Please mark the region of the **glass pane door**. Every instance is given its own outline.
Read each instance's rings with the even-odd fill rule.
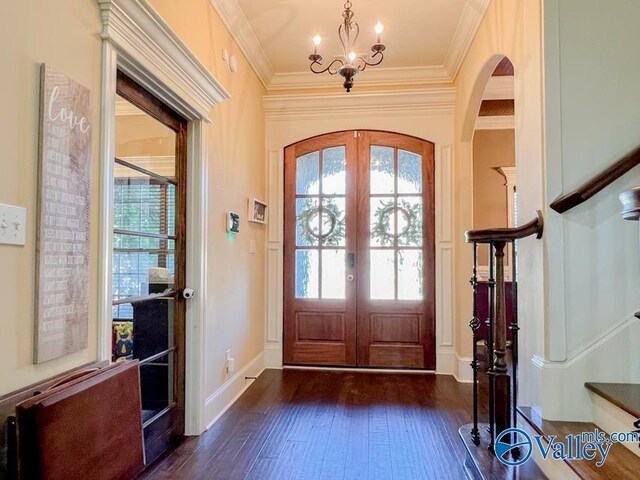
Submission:
[[[183,123],[158,106],[158,102],[119,73],[118,84],[114,169],[113,282],[113,361],[137,359],[140,363],[143,426],[145,435],[145,449],[147,464],[159,456],[170,438],[183,433],[184,333],[184,301],[178,294],[184,287],[184,231],[180,225],[184,225],[184,143],[186,139]],[[133,89],[139,95],[131,95]]]
[[[364,200],[358,205],[358,221],[363,227],[359,229],[358,246],[359,290],[357,304],[358,364],[363,366],[401,368],[435,368],[435,333],[434,184],[433,144],[414,138],[385,132],[366,131],[361,133],[359,139],[360,164],[359,197]]]
[[[296,364],[355,365],[355,266],[353,254],[355,247],[355,178],[351,171],[356,156],[354,137],[344,132],[306,141],[286,149],[285,254],[286,258],[285,343],[286,363]]]
[[[288,147],[285,151],[285,259],[284,360],[288,364],[335,365],[405,368],[435,368],[435,301],[433,144],[421,140],[392,133],[368,131],[358,132],[348,131],[316,137]]]

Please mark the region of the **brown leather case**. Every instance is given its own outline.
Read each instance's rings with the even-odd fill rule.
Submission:
[[[122,480],[134,478],[144,467],[139,365],[137,361],[116,364],[64,380],[52,388],[21,403],[16,406],[16,417],[18,460],[18,472],[20,480],[72,480]]]

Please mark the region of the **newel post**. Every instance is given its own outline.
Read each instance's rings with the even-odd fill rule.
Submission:
[[[496,280],[494,306],[495,304],[495,317],[493,333],[494,353],[494,363],[493,368],[495,395],[495,429],[496,435],[511,427],[510,377],[507,368],[506,309],[506,303],[504,267],[504,262],[506,242],[502,241],[493,242],[495,253]]]

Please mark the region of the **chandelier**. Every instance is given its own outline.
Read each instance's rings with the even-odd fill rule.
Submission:
[[[345,79],[343,85],[347,92],[350,92],[353,86],[355,76],[360,72],[365,70],[367,66],[376,66],[383,62],[385,46],[381,42],[381,34],[385,28],[379,20],[374,28],[377,35],[376,43],[371,46],[372,54],[364,55],[356,54],[355,45],[360,32],[359,24],[353,20],[352,2],[348,0],[344,5],[343,21],[338,30],[338,35],[343,48],[343,54],[335,57],[327,66],[323,65],[323,57],[317,52],[322,40],[319,34],[313,37],[314,53],[309,56],[311,71],[316,74],[321,74],[327,72],[331,75],[338,74]]]

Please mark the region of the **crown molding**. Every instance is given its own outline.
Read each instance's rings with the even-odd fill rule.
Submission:
[[[448,84],[453,83],[475,36],[491,0],[467,0],[446,56],[444,65],[419,67],[380,68],[368,70],[358,81],[358,85],[371,86],[432,84]],[[333,87],[337,85],[338,80],[329,76],[312,74],[308,71],[300,72],[275,73],[267,56],[237,0],[209,0],[266,89],[270,91]]]
[[[119,57],[118,64],[136,77],[143,85],[157,88],[173,99],[184,108],[184,113],[206,119],[213,106],[230,97],[227,91],[179,38],[164,20],[149,4],[146,0],[96,0],[101,10],[103,27],[101,37],[115,47]]]
[[[488,82],[483,96],[483,100],[504,100],[508,99],[510,100],[514,99],[514,76],[491,76]]]
[[[365,115],[406,116],[415,116],[439,114],[444,115],[450,115],[454,112],[457,90],[453,87],[403,90],[381,92],[372,92],[344,94],[295,94],[269,95],[263,96],[263,106],[267,120],[276,121],[280,119],[336,118],[353,117]]]
[[[265,88],[269,89],[273,77],[275,72],[262,46],[244,13],[237,0],[209,0],[212,5],[220,17],[235,41],[238,45]]]
[[[356,85],[361,86],[417,85],[422,84],[445,84],[450,83],[450,78],[446,70],[439,66],[422,67],[382,68],[367,69],[365,73],[356,77]],[[278,73],[274,75],[268,89],[272,91],[306,88],[315,88],[336,87],[342,83],[340,77],[325,75],[316,75],[308,71],[291,73]]]
[[[498,167],[498,171],[502,174],[505,179],[507,183],[507,186],[512,185],[516,185],[516,172],[517,170],[515,166],[510,166],[512,167]]]
[[[496,130],[515,129],[515,116],[481,116],[477,118],[475,130]]]
[[[458,73],[478,30],[491,1],[492,0],[467,0],[464,7],[446,57],[444,63],[444,67],[448,73],[451,82],[455,81]]]

